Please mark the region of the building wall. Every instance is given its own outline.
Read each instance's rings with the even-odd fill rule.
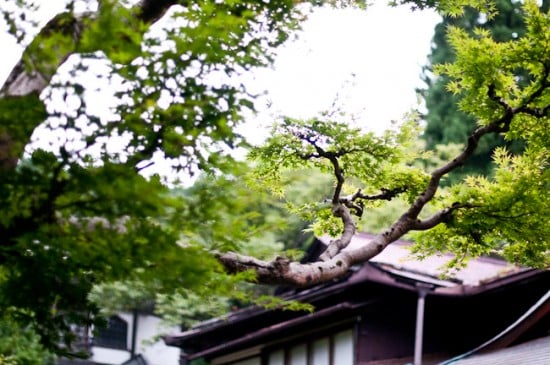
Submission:
[[[227,354],[219,358],[212,359],[211,365],[260,365],[264,364],[271,365],[355,365],[354,337],[354,329],[345,329],[323,334],[320,338],[312,334],[307,338],[297,339],[293,341],[284,343],[280,343],[274,347],[268,347],[262,348],[262,346],[234,353]]]
[[[180,352],[177,348],[167,346],[161,338],[151,344],[151,338],[161,333],[172,333],[179,330],[179,328],[166,328],[161,326],[161,319],[155,316],[148,315],[150,316],[139,316],[137,339],[136,343],[137,347],[136,352],[142,354],[147,361],[149,365],[178,365]]]
[[[136,347],[135,352],[142,355],[149,365],[179,365],[179,349],[166,346],[161,339],[154,340],[159,334],[173,332],[179,330],[176,328],[166,328],[161,327],[161,320],[157,316],[138,314],[137,319]],[[130,359],[131,355],[133,326],[133,313],[118,313],[118,316],[128,324],[126,350],[116,349],[96,346],[92,346],[92,356],[90,360],[96,363],[118,365]]]

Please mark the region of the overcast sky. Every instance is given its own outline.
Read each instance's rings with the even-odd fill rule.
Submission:
[[[400,120],[402,115],[419,104],[415,88],[421,86],[420,73],[429,53],[434,27],[441,18],[432,11],[413,12],[406,7],[392,8],[386,6],[384,2],[380,1],[365,11],[348,9],[344,10],[323,9],[316,11],[304,25],[304,30],[297,41],[291,42],[280,51],[273,70],[266,70],[256,75],[257,83],[269,90],[270,114],[281,114],[307,118],[330,108],[338,92],[346,110],[360,114],[362,125],[370,129],[381,130],[392,120]]]

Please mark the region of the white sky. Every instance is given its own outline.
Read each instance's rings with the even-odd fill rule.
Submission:
[[[253,121],[254,129],[249,122],[241,131],[256,143],[266,135],[266,128],[258,129],[259,125],[269,125],[275,116],[282,115],[305,118],[311,117],[330,108],[339,93],[339,105],[348,112],[358,115],[361,126],[373,130],[381,130],[388,126],[391,120],[399,120],[409,109],[420,106],[415,91],[416,87],[422,86],[419,76],[429,51],[434,28],[440,17],[431,11],[412,11],[406,7],[390,8],[385,1],[379,1],[365,11],[349,9],[339,10],[322,8],[316,11],[303,26],[303,30],[296,39],[280,49],[273,68],[261,70],[252,75],[249,84],[250,89],[259,92],[266,89],[269,94],[259,102],[260,113]],[[0,31],[0,84],[5,79],[20,56],[22,50],[5,34]],[[48,6],[45,10],[53,13],[55,9]]]
[[[337,94],[340,93],[340,103],[347,112],[360,114],[360,122],[366,128],[376,130],[384,129],[391,120],[400,120],[403,114],[419,104],[415,88],[421,86],[420,73],[429,53],[434,27],[442,19],[432,11],[413,12],[406,7],[392,8],[386,6],[384,2],[380,1],[364,11],[349,9],[344,10],[320,9],[306,22],[298,39],[281,49],[273,70],[266,70],[256,75],[256,82],[269,90],[269,114],[307,118],[330,108]]]

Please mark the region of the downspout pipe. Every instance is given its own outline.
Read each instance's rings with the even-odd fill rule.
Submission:
[[[131,358],[134,358],[136,354],[136,347],[138,319],[138,314],[137,309],[133,309],[132,314],[132,328],[131,349]]]
[[[423,339],[424,323],[425,301],[426,296],[429,291],[433,290],[433,285],[429,285],[421,283],[417,283],[418,294],[415,333],[414,360],[414,365],[422,365],[422,355]]]

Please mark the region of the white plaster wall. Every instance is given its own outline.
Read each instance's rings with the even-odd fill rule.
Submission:
[[[137,324],[136,347],[136,354],[140,354],[145,358],[149,365],[179,365],[179,348],[165,346],[163,339],[153,340],[160,334],[177,332],[179,328],[170,328],[162,327],[160,318],[152,315],[145,315],[139,314]],[[128,323],[127,351],[111,349],[97,346],[93,347],[91,360],[98,363],[117,365],[122,363],[130,358],[130,351],[132,344],[133,322],[133,317],[132,313],[121,312],[117,315]]]
[[[161,326],[161,321],[159,317],[148,315],[149,316],[139,315],[138,330],[136,342],[136,352],[142,354],[147,361],[149,365],[178,365],[180,352],[178,348],[166,346],[163,340],[159,339],[153,343],[151,343],[152,338],[160,333],[173,333],[179,331],[179,328],[175,327],[169,328]]]
[[[104,364],[108,364],[119,365],[130,358],[130,352],[128,351],[112,349],[100,347],[92,347],[92,354],[91,360],[97,363]]]

